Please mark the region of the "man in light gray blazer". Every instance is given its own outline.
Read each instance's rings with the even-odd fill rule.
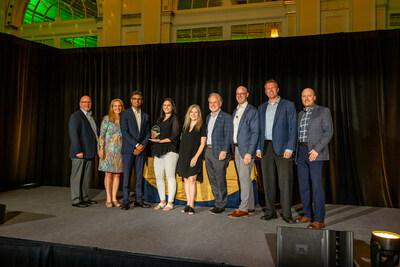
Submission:
[[[247,88],[243,86],[239,86],[236,90],[236,98],[238,105],[233,114],[233,144],[232,148],[235,158],[235,163],[240,185],[240,190],[241,202],[239,207],[232,213],[227,216],[231,218],[239,218],[254,214],[255,208],[253,185],[251,178],[251,172],[254,162],[259,135],[259,121],[258,112],[256,108],[247,102],[249,94]]]
[[[328,145],[333,135],[333,125],[330,110],[325,107],[319,106],[315,104],[316,96],[314,90],[310,88],[303,89],[302,96],[301,96],[304,109],[299,112],[298,117],[298,132],[297,153],[296,157],[297,163],[299,186],[300,194],[303,204],[303,208],[304,216],[297,220],[298,223],[304,223],[314,221],[307,228],[320,229],[324,227],[325,207],[325,194],[321,184],[323,161],[329,160],[329,150]],[[314,199],[314,219],[312,215],[312,208],[311,185]]]

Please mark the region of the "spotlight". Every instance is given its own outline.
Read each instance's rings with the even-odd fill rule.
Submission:
[[[382,267],[380,266],[389,267],[396,266],[399,264],[400,242],[400,235],[398,234],[385,231],[373,231],[371,235],[370,247],[371,263],[371,267]]]

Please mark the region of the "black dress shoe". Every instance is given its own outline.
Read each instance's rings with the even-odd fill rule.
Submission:
[[[297,222],[291,217],[288,217],[282,216],[283,221],[284,221],[289,224],[293,224]]]
[[[211,211],[212,214],[220,214],[224,212],[225,210],[225,208],[221,208],[217,207],[213,210],[215,211]]]
[[[76,203],[73,203],[72,206],[74,207],[78,207],[83,208],[84,207],[88,207],[88,205],[84,202],[80,202]]]
[[[216,208],[217,210],[217,207],[214,207],[208,211],[212,212],[211,213],[215,211]]]
[[[152,207],[150,205],[144,202],[135,202],[134,205],[134,207],[148,208]]]
[[[274,213],[264,215],[259,219],[263,220],[267,220],[276,219],[277,217],[277,216],[276,212],[272,212]]]
[[[89,205],[92,204],[97,204],[98,202],[94,200],[88,199],[89,200],[85,200],[84,202]]]
[[[129,210],[130,206],[129,203],[124,203],[123,205],[122,203],[121,209],[124,210]]]

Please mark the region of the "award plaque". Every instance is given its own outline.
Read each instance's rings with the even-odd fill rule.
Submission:
[[[154,125],[151,130],[156,133],[160,133],[160,127],[158,125]],[[154,135],[152,132],[152,139],[159,139],[159,135],[155,136]]]

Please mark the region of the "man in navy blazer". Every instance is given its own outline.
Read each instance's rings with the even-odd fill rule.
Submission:
[[[69,155],[72,161],[70,181],[72,206],[77,207],[86,207],[90,204],[94,204],[98,202],[88,199],[88,190],[93,167],[93,161],[97,151],[98,129],[92,115],[91,109],[92,105],[91,98],[88,96],[83,96],[80,100],[80,109],[71,115],[69,121],[69,134],[71,142]]]
[[[276,201],[275,182],[277,178],[280,191],[280,196],[282,211],[282,219],[288,223],[295,223],[292,217],[291,212],[293,181],[292,156],[296,146],[297,131],[296,130],[297,124],[296,122],[297,118],[294,103],[284,99],[278,96],[279,88],[276,80],[268,80],[265,84],[265,92],[269,100],[258,107],[259,114],[260,134],[257,149],[257,157],[261,158],[261,165],[263,180],[265,197],[266,209],[265,215],[260,218],[264,220],[269,220],[277,218],[276,207]]]
[[[140,108],[143,102],[143,97],[141,91],[133,91],[131,95],[131,100],[132,107],[126,110],[121,113],[120,122],[123,142],[122,145],[122,157],[124,169],[123,180],[123,204],[121,208],[123,210],[128,210],[130,207],[129,203],[130,185],[132,171],[134,168],[135,184],[135,192],[136,200],[134,204],[135,207],[149,208],[151,206],[142,201],[142,176],[145,158],[145,147],[147,146],[150,135],[150,128],[149,115],[143,112]]]
[[[312,218],[312,204],[311,190],[313,194],[314,204],[314,221],[307,228],[320,229],[324,227],[325,207],[325,194],[321,183],[322,175],[323,161],[329,160],[329,150],[328,145],[333,135],[333,125],[331,115],[329,109],[315,104],[316,96],[314,90],[310,88],[303,89],[302,96],[301,96],[304,109],[299,112],[298,119],[298,135],[297,152],[296,156],[300,195],[302,200],[304,216],[295,221],[299,223],[311,222]]]
[[[256,154],[256,149],[259,137],[259,121],[258,112],[256,108],[248,103],[247,101],[249,94],[247,88],[243,86],[239,86],[236,90],[236,98],[238,105],[233,114],[233,142],[232,151],[234,151],[236,168],[240,185],[241,202],[239,208],[227,216],[233,218],[247,217],[255,213],[255,208],[253,184],[250,176]]]
[[[225,211],[225,207],[227,202],[227,192],[226,171],[230,158],[230,147],[232,140],[233,131],[232,116],[226,113],[221,110],[222,102],[222,97],[216,93],[211,93],[208,100],[211,112],[206,119],[207,145],[205,151],[205,157],[206,169],[209,180],[215,199],[215,207],[209,211],[214,214],[219,214]]]

